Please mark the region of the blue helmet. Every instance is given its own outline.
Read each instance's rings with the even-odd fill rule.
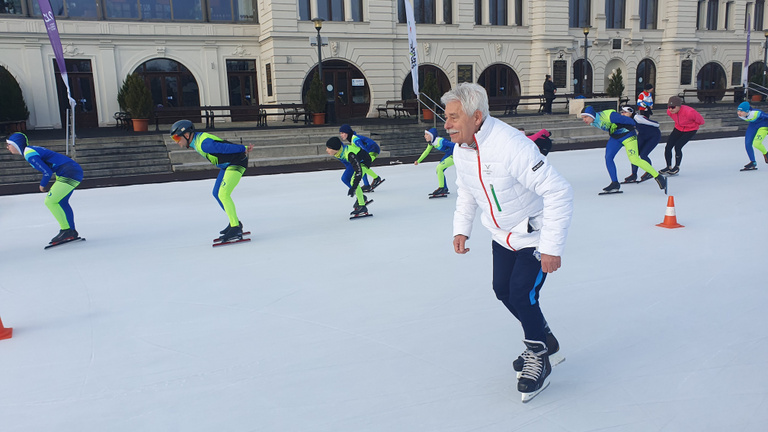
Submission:
[[[15,147],[19,152],[19,153],[23,155],[25,149],[28,144],[28,139],[26,135],[22,133],[15,133],[7,138],[6,142],[11,145]]]
[[[172,125],[170,133],[171,136],[180,136],[188,132],[194,132],[194,125],[191,121],[187,120],[179,120]]]

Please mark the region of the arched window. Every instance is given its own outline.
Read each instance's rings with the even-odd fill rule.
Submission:
[[[573,67],[573,72],[574,94],[581,95],[591,95],[593,92],[593,73],[591,65],[587,62],[585,67],[584,59],[575,60]]]
[[[656,79],[656,67],[654,63],[651,59],[643,59],[638,65],[636,72],[635,96],[636,96],[643,91],[646,84],[650,84],[655,85]]]
[[[704,65],[697,75],[697,89],[702,90],[723,90],[714,96],[710,94],[698,94],[697,96],[700,101],[719,101],[723,98],[727,84],[727,78],[726,73],[722,66],[715,62],[711,62]]]
[[[427,74],[432,74],[436,77],[437,81],[438,90],[441,95],[451,89],[450,81],[445,73],[438,67],[431,65],[421,65],[418,70],[419,80],[419,88],[422,89],[424,85],[424,80]],[[403,83],[401,90],[401,95],[403,100],[415,99],[415,95],[413,91],[412,76],[409,72]],[[441,101],[435,101],[439,103]]]
[[[197,108],[201,107],[199,87],[194,76],[184,65],[174,60],[166,58],[158,58],[147,61],[133,71],[143,77],[151,92],[155,110],[159,110],[168,107],[184,107]],[[187,113],[180,113],[180,118],[188,118],[194,122],[200,122],[200,109],[192,109]]]

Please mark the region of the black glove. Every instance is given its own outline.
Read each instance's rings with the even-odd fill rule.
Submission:
[[[350,187],[348,191],[348,196],[352,197],[356,195],[356,187]]]

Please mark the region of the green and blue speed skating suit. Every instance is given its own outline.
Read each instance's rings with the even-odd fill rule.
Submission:
[[[755,156],[753,147],[757,149],[765,156],[767,152],[766,148],[763,143],[763,141],[768,134],[768,115],[758,110],[750,110],[746,117],[740,117],[741,119],[746,121],[749,123],[745,135],[745,148],[751,162],[755,162]]]
[[[453,152],[455,144],[448,140],[439,136],[436,128],[432,128],[426,131],[428,133],[432,136],[432,142],[428,144],[426,148],[416,162],[421,163],[429,154],[433,147],[434,148],[445,153],[445,154],[436,167],[436,171],[438,178],[439,188],[446,188],[444,171],[448,168],[454,165]]]
[[[246,146],[225,141],[209,133],[197,132],[193,136],[189,146],[195,150],[213,164],[220,169],[213,190],[213,195],[227,215],[229,220],[230,226],[235,227],[240,224],[231,195],[245,172],[248,164],[248,156],[246,152]]]
[[[647,162],[641,159],[639,155],[635,121],[630,117],[625,117],[613,110],[605,110],[597,113],[591,125],[601,130],[608,132],[610,137],[606,145],[605,158],[606,167],[609,173],[612,182],[618,182],[617,170],[614,159],[620,148],[624,146],[630,163],[651,174],[654,178],[658,176],[658,172]]]
[[[366,151],[355,145],[350,144],[346,144],[342,142],[341,148],[333,156],[351,169],[352,176],[349,191],[350,195],[355,195],[358,205],[362,206],[365,205],[365,201],[362,189],[360,184],[366,170],[372,161],[371,156]]]

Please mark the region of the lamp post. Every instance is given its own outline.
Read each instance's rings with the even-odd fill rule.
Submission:
[[[583,27],[584,39],[584,58],[583,71],[584,75],[583,80],[583,94],[586,98],[587,94],[587,79],[588,57],[588,36],[590,28],[588,27]]]
[[[762,86],[765,87],[766,85],[766,70],[768,67],[768,29],[764,31],[765,40],[764,49],[764,58],[763,69]]]
[[[322,62],[322,54],[321,50],[322,44],[320,32],[322,28],[322,24],[324,19],[317,17],[312,19],[312,20],[317,31],[317,39],[318,61],[318,71],[320,78],[321,82],[323,81]]]

